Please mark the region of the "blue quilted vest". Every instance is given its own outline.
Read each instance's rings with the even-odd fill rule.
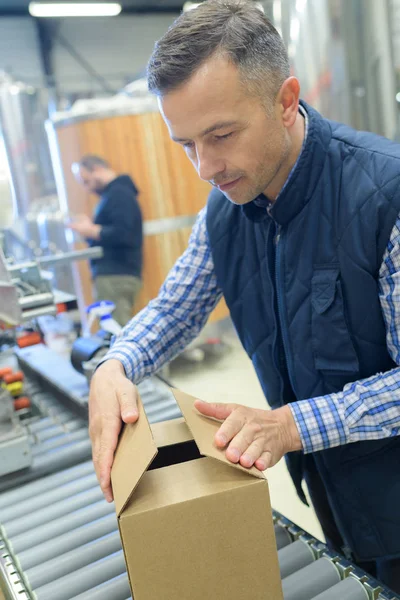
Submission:
[[[386,333],[378,295],[378,274],[393,226],[400,211],[400,146],[372,134],[357,132],[343,125],[326,120],[310,107],[303,103],[309,117],[308,138],[297,165],[287,185],[269,212],[252,202],[241,207],[231,203],[216,189],[210,194],[207,211],[207,229],[218,282],[223,292],[241,342],[252,361],[266,397],[272,408],[294,401],[341,391],[346,384],[396,367],[386,347]],[[356,558],[361,560],[400,555],[400,437],[379,441],[358,442],[315,453],[314,457],[342,536]],[[299,494],[302,498],[302,453],[288,454],[288,467]]]

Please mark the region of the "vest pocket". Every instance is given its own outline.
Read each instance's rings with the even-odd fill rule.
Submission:
[[[339,268],[333,265],[331,266],[316,267],[312,279],[311,301],[312,307],[312,341],[314,356],[314,362],[316,370],[348,372],[357,372],[359,368],[358,360],[346,322]]]

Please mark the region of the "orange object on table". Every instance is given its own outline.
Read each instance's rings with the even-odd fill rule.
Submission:
[[[7,374],[8,375],[12,374],[12,368],[10,367],[2,367],[4,368],[0,368],[0,379],[4,378]]]
[[[31,403],[29,398],[25,396],[24,396],[14,400],[14,408],[15,410],[19,410],[30,407]]]
[[[4,383],[8,384],[19,381],[23,381],[24,379],[24,375],[22,371],[17,371],[17,372],[4,375],[3,377]]]
[[[42,342],[42,339],[39,333],[35,332],[33,332],[21,336],[21,337],[17,338],[17,345],[21,348],[22,348],[38,344]]]

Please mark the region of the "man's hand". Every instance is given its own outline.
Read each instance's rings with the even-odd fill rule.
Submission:
[[[77,219],[69,224],[68,227],[74,231],[75,231],[84,237],[96,240],[98,240],[100,237],[101,226],[94,224],[90,218],[86,215],[80,215]]]
[[[101,365],[95,373],[91,381],[89,401],[89,432],[92,443],[92,450],[93,460],[98,480],[107,501],[111,502],[113,498],[111,483],[111,469],[122,423],[134,423],[138,420],[137,397],[137,388],[126,377],[122,364],[118,360],[110,359]]]
[[[288,405],[272,411],[254,409],[235,404],[210,404],[197,399],[195,406],[199,412],[206,416],[212,417],[223,422],[215,436],[215,443],[218,448],[226,448],[226,456],[232,463],[238,463],[247,468],[254,466],[261,471],[273,466],[288,452],[302,449],[302,443],[294,419]]]

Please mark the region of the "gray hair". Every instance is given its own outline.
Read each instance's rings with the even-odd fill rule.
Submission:
[[[157,96],[162,96],[184,84],[206,60],[217,54],[225,56],[238,67],[243,82],[251,92],[264,95],[267,91],[275,97],[282,84],[290,75],[289,59],[282,39],[272,24],[254,2],[247,0],[208,0],[196,8],[180,15],[164,35],[156,44],[147,68],[147,74],[149,90]]]

